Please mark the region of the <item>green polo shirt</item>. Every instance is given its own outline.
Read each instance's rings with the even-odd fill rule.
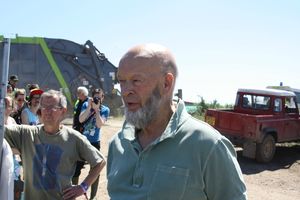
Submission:
[[[121,131],[110,142],[107,167],[108,190],[111,200],[209,200],[242,200],[247,199],[246,194],[246,189],[240,167],[236,158],[236,153],[231,143],[217,131],[207,124],[192,117],[186,111],[183,102],[179,102],[177,109],[171,118],[167,127],[161,136],[154,141],[147,148],[142,149],[135,137],[135,128],[125,122]]]

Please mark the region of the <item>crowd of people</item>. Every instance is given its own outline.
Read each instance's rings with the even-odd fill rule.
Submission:
[[[206,123],[195,119],[187,113],[183,100],[174,103],[173,98],[174,88],[178,74],[178,70],[175,60],[170,51],[166,47],[156,44],[143,44],[131,48],[120,60],[117,76],[119,81],[125,110],[125,120],[121,130],[110,140],[107,159],[107,188],[110,199],[115,200],[141,200],[145,199],[166,200],[170,199],[175,200],[247,200],[246,188],[234,148],[230,141]],[[77,100],[74,106],[73,129],[61,124],[67,109],[66,97],[58,91],[53,90],[43,91],[34,83],[27,97],[24,89],[17,89],[18,76],[12,75],[7,88],[8,97],[6,98],[5,139],[12,149],[21,156],[25,182],[24,191],[24,199],[74,199],[82,195],[89,199],[103,198],[97,194],[100,173],[106,163],[104,156],[100,153],[101,133],[101,128],[106,122],[109,116],[110,110],[107,106],[103,105],[104,93],[101,87],[91,91],[91,98],[87,88],[82,86],[77,88]],[[90,171],[83,181],[79,184],[79,176],[83,167],[87,162],[90,166]],[[87,194],[88,187],[91,187],[91,194]]]
[[[100,171],[101,171],[105,164],[104,156],[100,152],[100,128],[105,123],[109,116],[110,110],[107,106],[103,105],[104,93],[100,87],[92,91],[92,97],[88,97],[88,89],[82,86],[78,88],[78,99],[74,107],[74,118],[73,129],[69,128],[61,123],[67,111],[67,103],[66,98],[61,92],[53,90],[44,91],[40,89],[38,84],[29,84],[26,89],[18,87],[18,77],[12,74],[7,85],[7,95],[5,98],[5,116],[4,120],[5,128],[4,147],[10,146],[12,150],[12,157],[14,165],[14,172],[12,175],[14,179],[14,191],[13,195],[8,196],[9,192],[2,193],[1,199],[45,199],[73,199],[84,194],[87,198],[87,190],[91,185],[91,196],[87,199],[96,199]],[[81,184],[78,183],[80,172],[83,167],[87,162],[90,166],[90,171],[88,175]],[[81,95],[83,95],[86,101],[81,102]],[[26,95],[28,89],[28,95]]]
[[[5,102],[4,123],[6,126],[19,124],[18,125],[26,124],[29,125],[35,125],[40,124],[39,117],[37,113],[39,107],[39,103],[40,97],[43,92],[37,84],[28,84],[27,89],[30,95],[26,96],[26,88],[17,88],[17,84],[19,80],[17,75],[11,75],[7,84],[7,95],[5,98]],[[21,152],[16,148],[12,148],[13,155],[14,171],[13,175],[14,179],[14,199],[21,199],[21,195],[24,189],[24,184],[23,177],[21,173],[21,162],[22,164],[21,156]]]

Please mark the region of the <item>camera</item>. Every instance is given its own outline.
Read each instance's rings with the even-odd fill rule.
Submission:
[[[101,99],[98,97],[93,97],[93,101],[96,105],[97,104],[100,102],[101,104]]]

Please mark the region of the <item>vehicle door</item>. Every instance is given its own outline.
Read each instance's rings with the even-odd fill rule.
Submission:
[[[300,126],[299,115],[298,110],[296,104],[295,97],[285,97],[284,102],[285,121],[284,126],[284,137],[282,141],[286,141],[300,138]]]

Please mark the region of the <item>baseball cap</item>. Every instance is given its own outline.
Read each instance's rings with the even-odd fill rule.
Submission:
[[[30,96],[37,95],[41,95],[43,92],[43,90],[36,88],[37,89],[32,89],[30,92]]]
[[[18,81],[19,80],[17,75],[11,75],[9,79],[10,80],[14,81]]]

